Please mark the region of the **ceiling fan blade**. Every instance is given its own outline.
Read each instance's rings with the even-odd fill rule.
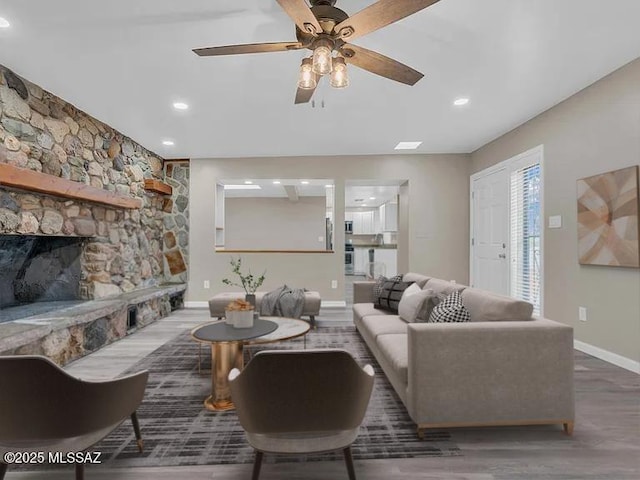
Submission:
[[[323,30],[315,16],[305,1],[306,0],[277,0],[278,3],[282,8],[296,24],[300,30],[307,33],[316,34],[321,33]]]
[[[335,27],[335,31],[341,35],[343,39],[350,41],[379,29],[417,12],[439,1],[440,0],[379,0],[378,2],[358,12],[349,18],[340,23]]]
[[[268,43],[246,44],[234,45],[215,47],[209,47],[193,49],[193,52],[200,56],[210,56],[231,55],[242,54],[261,53],[276,52],[292,50],[296,50],[302,48],[302,44],[298,42],[275,42],[273,43]]]
[[[316,88],[312,89],[304,89],[298,88],[296,94],[294,103],[297,104],[308,103],[311,99],[315,91],[320,80],[321,76],[316,75]]]
[[[413,85],[423,78],[423,74],[397,61],[376,52],[351,44],[347,44],[340,48],[346,62],[373,73],[392,80],[409,85]]]

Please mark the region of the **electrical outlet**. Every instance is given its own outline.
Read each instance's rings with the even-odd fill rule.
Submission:
[[[331,283],[331,288],[333,289],[337,289],[338,287],[338,281],[336,280],[332,280]]]
[[[586,322],[587,320],[587,308],[585,307],[579,307],[578,310],[578,316],[580,321]]]
[[[209,289],[210,287],[210,282],[209,280],[205,280],[204,283],[204,287],[205,289]]]

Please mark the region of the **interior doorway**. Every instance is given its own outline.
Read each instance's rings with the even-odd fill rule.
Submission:
[[[471,220],[470,277],[472,286],[507,295],[527,301],[534,305],[534,313],[541,314],[543,310],[543,221],[543,147],[539,146],[471,176]]]
[[[399,227],[399,202],[400,186],[406,181],[394,180],[348,180],[345,184],[345,267],[346,283],[354,277],[358,279],[394,275],[398,272],[397,258]]]

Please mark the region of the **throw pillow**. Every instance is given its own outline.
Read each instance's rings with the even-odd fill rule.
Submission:
[[[416,294],[421,292],[422,291],[420,287],[415,283],[413,283],[403,292],[402,296],[401,301],[408,296]]]
[[[416,321],[421,322],[428,322],[432,311],[446,296],[435,292],[433,289],[424,289],[423,292],[426,292],[425,296],[417,315]]]
[[[470,322],[470,316],[469,312],[463,304],[461,297],[460,292],[454,291],[433,308],[428,321],[436,323],[451,322]]]
[[[379,299],[381,294],[384,283],[388,281],[402,281],[402,275],[397,275],[389,279],[384,276],[379,276],[376,280],[376,282],[373,288],[373,301],[374,305],[379,303]]]
[[[413,282],[392,281],[388,281],[384,282],[380,296],[374,306],[373,308],[385,310],[398,314],[398,306],[403,293]]]
[[[432,290],[421,290],[418,285],[415,283],[406,289],[399,303],[398,310],[398,314],[402,320],[411,323],[418,321],[425,307],[425,303],[436,296]],[[412,288],[417,287],[417,292]]]

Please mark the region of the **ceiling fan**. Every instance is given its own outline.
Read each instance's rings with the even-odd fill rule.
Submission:
[[[311,50],[314,54],[302,60],[298,80],[298,87],[295,99],[296,104],[309,102],[322,76],[329,75],[331,87],[342,88],[349,86],[346,64],[350,64],[386,78],[412,86],[422,78],[423,74],[399,62],[376,52],[354,45],[351,41],[388,25],[419,11],[440,0],[380,0],[350,17],[347,13],[335,7],[336,0],[310,0],[311,7],[303,0],[276,0],[296,24],[295,34],[298,41],[233,45],[216,47],[198,48],[193,50],[198,56],[212,56],[275,52],[305,49]]]

